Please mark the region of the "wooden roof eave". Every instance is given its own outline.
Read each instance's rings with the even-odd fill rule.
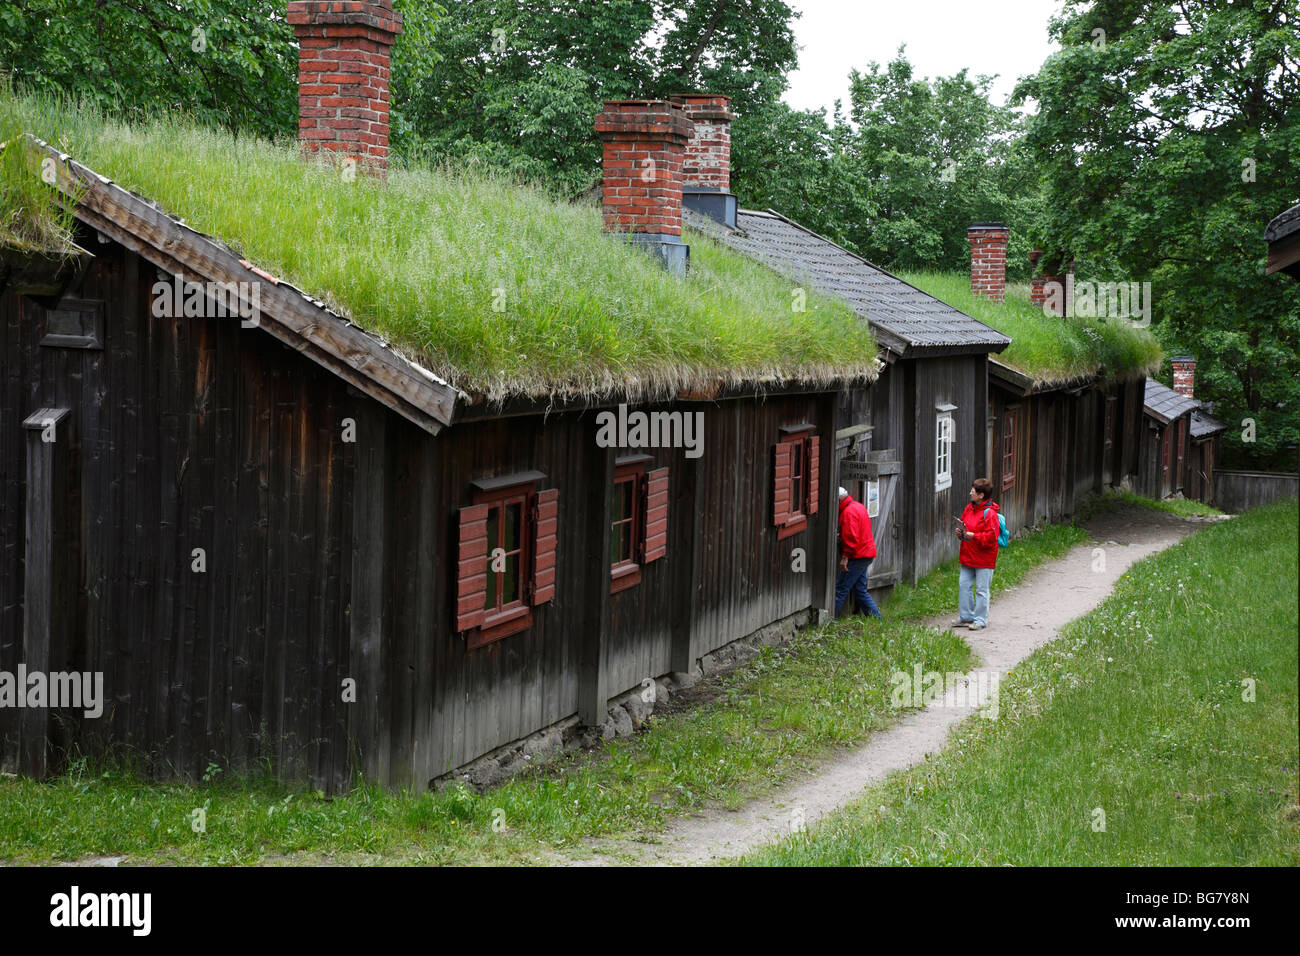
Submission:
[[[202,282],[259,282],[259,327],[369,396],[434,435],[453,420],[457,401],[468,396],[427,370],[401,355],[378,337],[340,316],[292,285],[256,268],[217,240],[187,226],[152,203],[107,179],[37,138],[30,137],[41,152],[56,159],[56,186],[65,198],[77,200],[73,212],[79,220],[136,253],[159,268]]]
[[[1038,380],[990,357],[989,363],[990,375],[999,386],[1023,396],[1058,391],[1078,394],[1099,384],[1104,376],[1102,371],[1053,382]]]

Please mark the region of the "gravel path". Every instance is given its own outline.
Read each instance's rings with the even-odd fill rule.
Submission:
[[[704,864],[748,853],[789,833],[800,821],[807,826],[851,802],[864,790],[892,772],[918,763],[944,746],[950,729],[978,708],[991,685],[990,672],[1004,675],[1039,647],[1057,638],[1060,627],[1100,605],[1129,565],[1176,543],[1204,523],[1158,512],[1126,509],[1099,517],[1085,526],[1094,540],[1079,545],[1060,558],[1036,568],[1018,585],[992,597],[989,626],[980,632],[960,631],[981,661],[947,697],[907,716],[894,726],[871,737],[866,744],[812,769],[812,775],[772,796],[753,802],[737,811],[713,810],[671,824],[654,843],[624,840],[599,840],[588,844],[595,857],[571,861],[580,865],[661,865]],[[1104,550],[1104,570],[1093,570],[1096,548]],[[946,626],[956,617],[955,613],[926,622]]]

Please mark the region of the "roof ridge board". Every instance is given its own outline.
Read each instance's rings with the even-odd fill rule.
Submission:
[[[821,235],[775,210],[769,208],[764,211],[773,217],[782,221],[830,245],[887,277],[937,302],[1004,339],[1010,344],[1011,338],[946,301],[922,289],[868,260],[864,257]],[[753,214],[757,211],[751,210],[740,210]]]
[[[300,330],[279,316],[273,327],[261,326],[272,335],[432,433],[451,422],[456,402],[469,396],[414,361],[370,331],[325,306],[287,281],[281,280],[272,285],[272,291],[279,290],[323,314],[332,323],[370,342],[377,354],[348,354],[335,343],[320,340],[309,334],[315,324]],[[88,188],[73,211],[79,220],[109,235],[116,231],[178,266],[187,264],[140,234],[136,222],[144,222],[139,213],[146,210],[181,231],[193,257],[209,259],[214,265],[234,271],[220,260],[224,256],[241,264],[247,261],[222,241],[201,232],[167,211],[162,205],[119,184],[29,133],[28,138],[59,160],[55,187],[66,198],[74,181]],[[417,394],[404,394],[375,375],[376,365],[387,365],[392,373],[421,382],[437,394],[438,401],[420,400]],[[103,210],[88,208],[85,197],[100,189],[99,203],[113,206],[127,222],[119,222]],[[137,203],[144,210],[130,210],[130,203]],[[370,389],[353,377],[372,383]],[[278,315],[262,308],[264,315]],[[201,248],[204,244],[216,253]]]

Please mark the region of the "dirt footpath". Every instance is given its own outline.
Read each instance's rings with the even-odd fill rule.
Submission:
[[[766,799],[758,800],[737,811],[714,810],[671,824],[654,843],[603,840],[587,844],[596,857],[574,863],[594,865],[633,863],[644,865],[699,864],[739,856],[787,835],[799,822],[807,826],[851,802],[864,790],[892,772],[916,764],[945,745],[949,730],[984,702],[991,670],[1003,675],[1038,648],[1056,638],[1062,626],[1094,609],[1107,597],[1119,577],[1134,563],[1174,544],[1205,523],[1139,508],[1127,508],[1097,517],[1084,525],[1094,540],[1079,545],[1060,558],[1031,571],[1020,584],[992,596],[988,628],[981,631],[957,630],[972,647],[980,662],[948,696],[906,716],[898,724],[873,736],[866,744],[813,769],[811,776]],[[955,617],[956,594],[953,613],[926,622],[947,626]],[[1095,552],[1100,547],[1104,554],[1104,570],[1098,570]]]

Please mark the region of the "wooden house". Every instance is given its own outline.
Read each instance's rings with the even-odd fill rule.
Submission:
[[[827,619],[833,608],[835,448],[841,390],[870,384],[876,366],[846,361],[843,375],[804,380],[778,367],[760,380],[719,371],[657,399],[616,382],[597,397],[514,396],[493,403],[453,386],[394,346],[83,164],[44,148],[92,260],[58,290],[26,284],[20,269],[0,296],[0,671],[102,672],[108,700],[95,719],[69,711],[0,711],[0,763],[37,776],[55,766],[65,747],[126,746],[160,772],[196,778],[212,760],[236,769],[266,759],[283,775],[336,791],[362,775],[385,784],[418,788],[530,736],[540,749],[619,732],[630,715],[615,702],[692,671],[738,640]],[[606,199],[635,201],[606,203],[606,229],[631,232],[673,271],[684,263],[679,184],[614,185],[631,154],[653,155],[679,178],[690,126],[681,103],[611,102],[597,123],[606,144]],[[159,313],[156,293],[182,278],[212,303],[213,290],[257,282],[260,308],[253,326],[221,317]],[[313,49],[350,70],[349,46],[401,21],[378,17],[364,32],[327,30],[333,46]],[[342,123],[312,144],[348,153],[356,124]],[[303,4],[301,31],[328,26],[330,6]]]
[[[729,190],[729,111],[725,98],[691,94],[664,101],[609,101],[595,123],[603,144],[603,228],[660,259],[666,283],[690,272],[689,227],[779,275],[796,313],[814,293],[847,305],[844,363],[809,375],[794,356],[759,375],[716,367],[687,384],[647,393],[634,368],[589,395],[469,392],[319,299],[331,289],[302,290],[79,162],[42,146],[87,254],[49,276],[28,261],[6,261],[0,293],[0,669],[103,673],[106,705],[95,718],[67,710],[0,710],[0,765],[39,776],[69,747],[126,746],[160,773],[196,778],[213,761],[236,770],[265,759],[282,775],[337,791],[357,778],[419,789],[468,766],[506,770],[499,762],[634,729],[647,697],[749,642],[831,616],[835,573],[834,487],[844,482],[868,502],[880,551],[870,585],[916,579],[958,550],[949,528],[973,479],[997,470],[1007,440],[1026,471],[1021,521],[1055,517],[1078,494],[1129,472],[1128,440],[1107,438],[1106,421],[1127,422],[1136,396],[1086,383],[1071,392],[1018,390],[1013,369],[989,364],[1010,338],[773,211],[740,210]],[[382,177],[387,157],[386,111],[360,122],[338,100],[386,104],[387,52],[401,23],[388,0],[373,0],[343,14],[331,3],[291,2],[288,16],[299,36],[303,148],[334,152]],[[972,226],[976,285],[993,295],[1004,269],[1005,226]],[[249,283],[260,293],[253,324],[210,309],[223,290]],[[200,287],[197,315],[156,309],[159,288]],[[865,366],[847,340],[873,336],[882,353]],[[324,66],[337,90],[321,93]]]
[[[955,556],[959,544],[951,533],[952,519],[964,509],[972,480],[987,473],[985,426],[988,356],[1007,347],[1010,338],[774,211],[739,210],[729,228],[713,226],[696,213],[689,221],[721,242],[763,262],[793,281],[841,298],[870,325],[882,349],[885,367],[870,389],[847,390],[841,395],[836,446],[842,484],[869,506],[879,554],[870,569],[869,586],[874,589],[920,578],[936,565]]]
[[[1142,422],[1142,377],[1107,381],[1097,376],[1064,384],[1045,384],[1001,363],[991,362],[989,408],[990,475],[1002,513],[1012,533],[1073,515],[1076,505],[1089,495],[1133,484],[1138,470],[1139,428]]]
[[[1142,494],[1156,499],[1178,496],[1209,502],[1213,500],[1214,472],[1217,457],[1219,436],[1228,427],[1204,410],[1192,393],[1192,379],[1195,362],[1188,357],[1175,357],[1174,361],[1176,389],[1153,380],[1146,381],[1144,410],[1146,426],[1142,431],[1137,490]]]

